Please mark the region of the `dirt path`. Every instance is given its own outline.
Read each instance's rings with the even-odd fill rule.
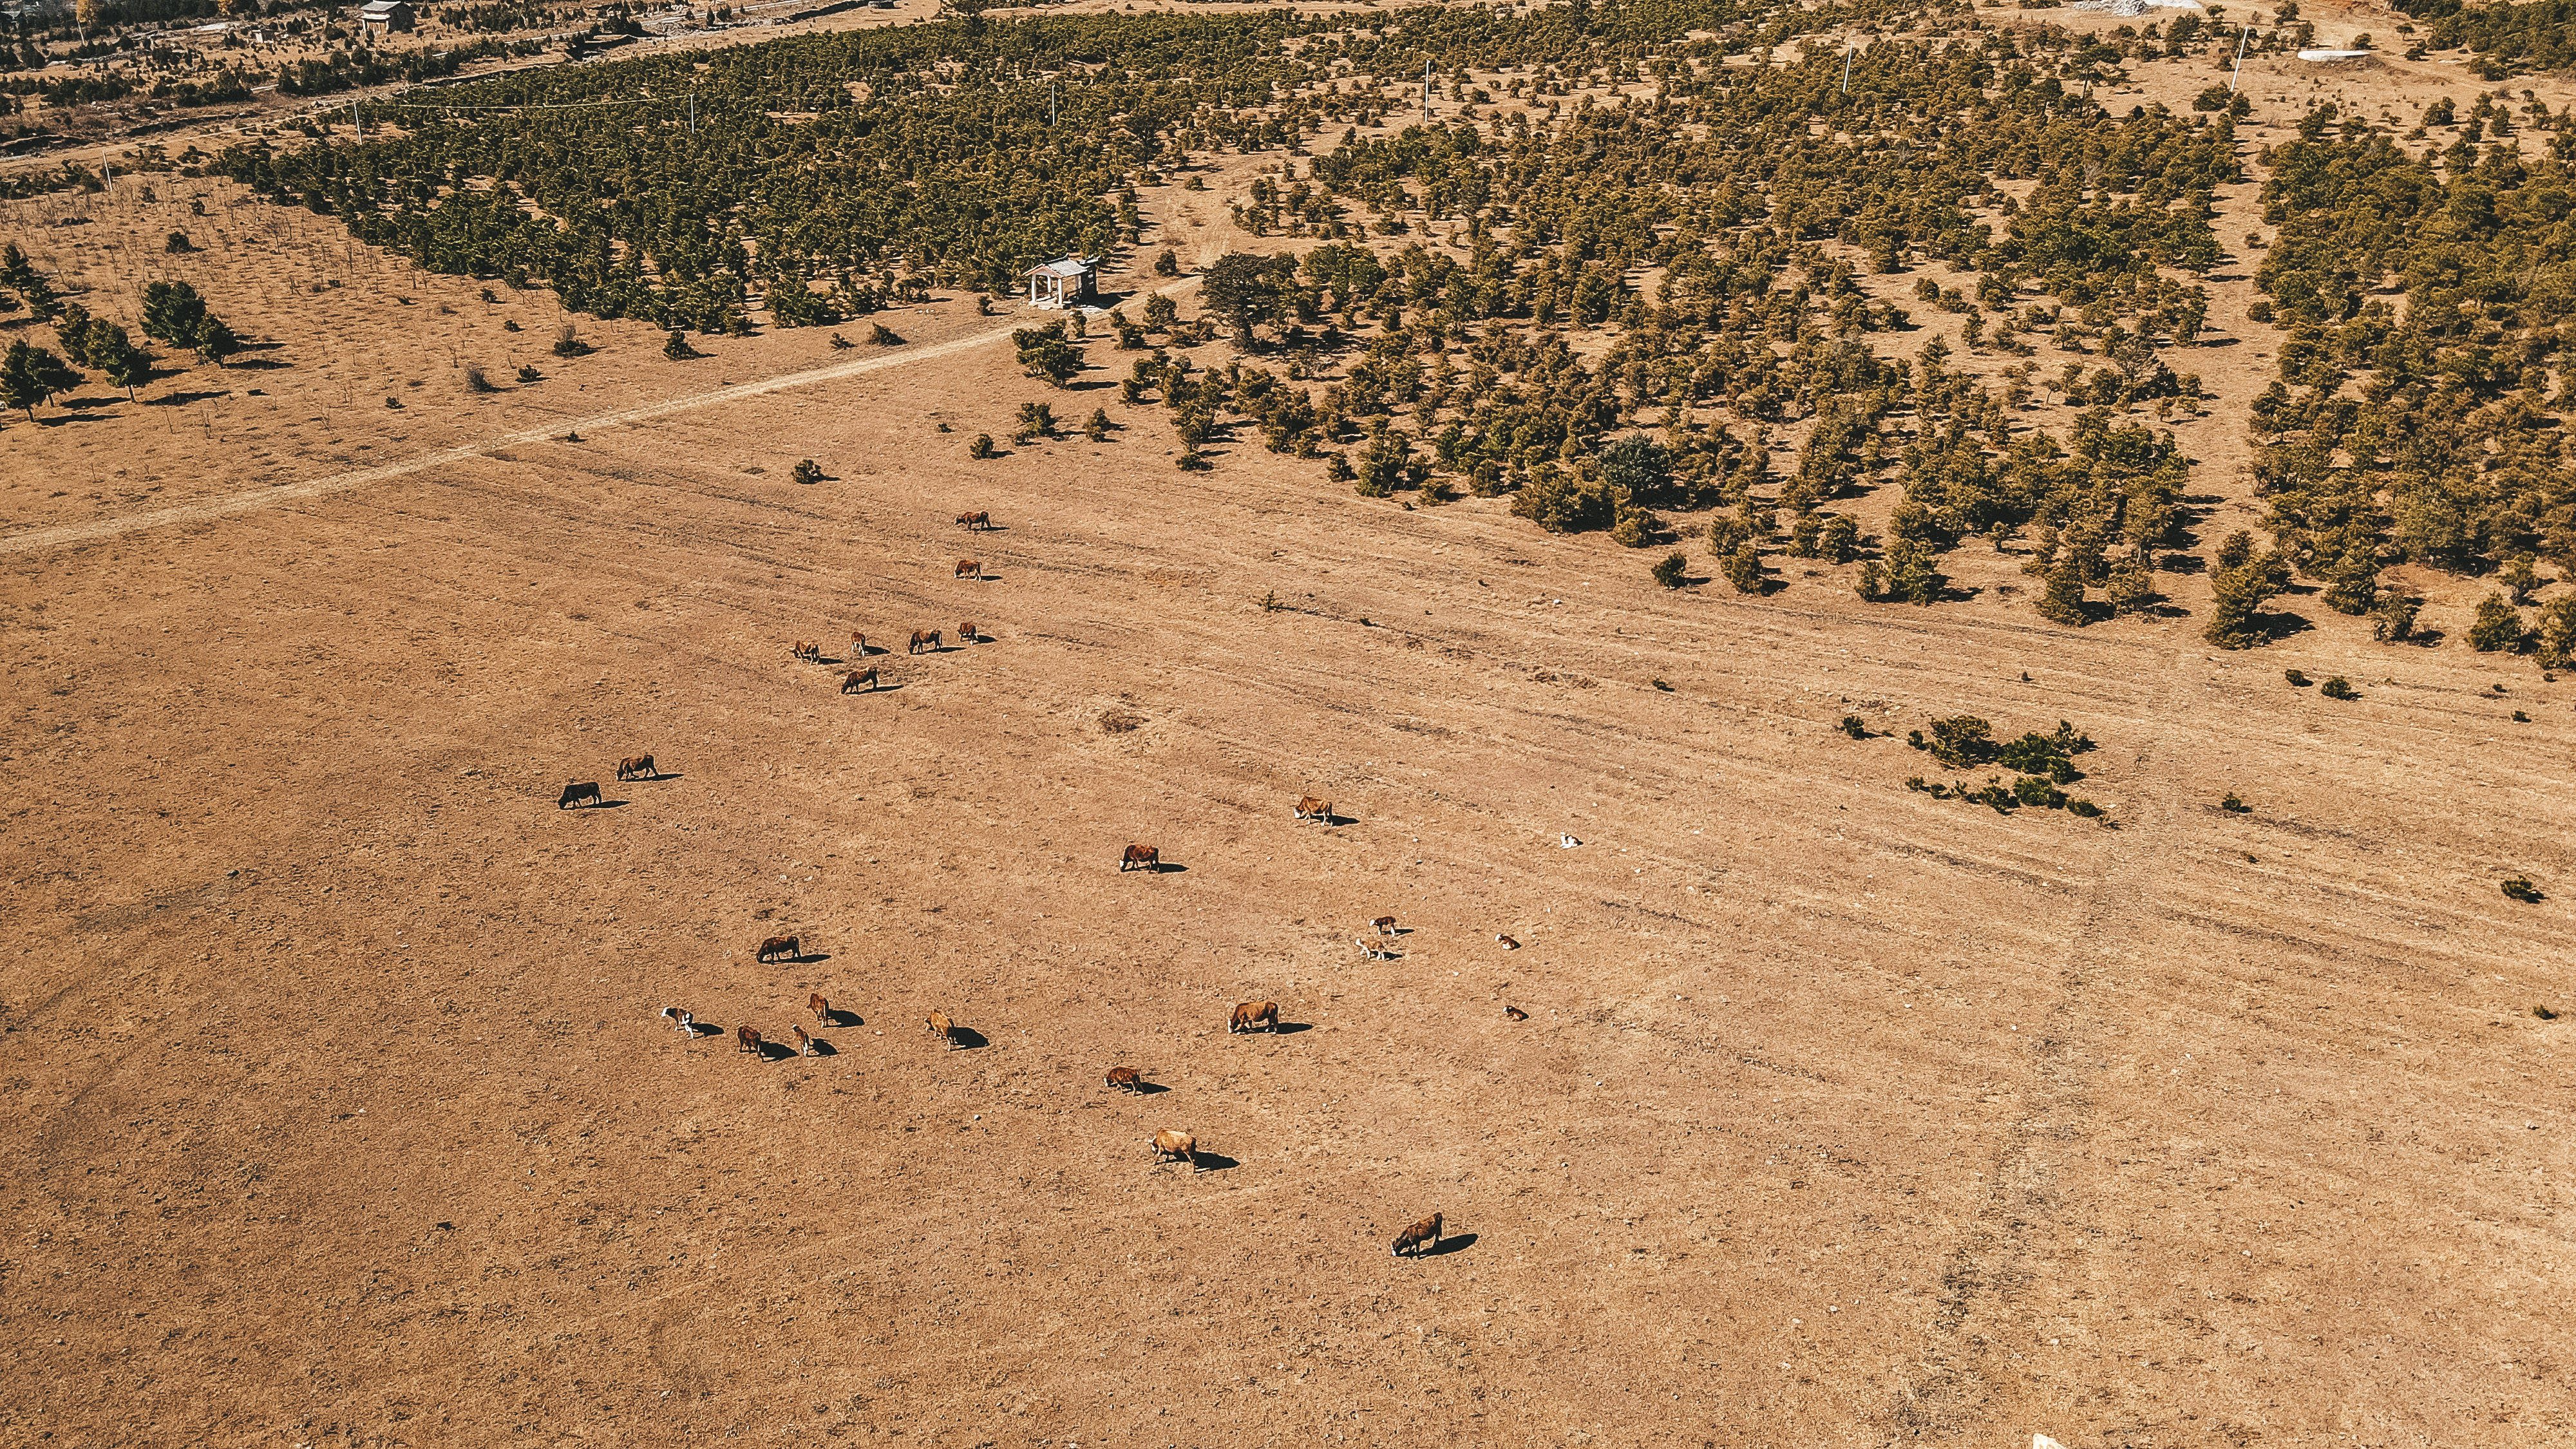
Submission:
[[[0,538],[0,554],[31,552],[75,545],[151,528],[206,521],[341,492],[572,433],[593,432],[951,356],[1007,339],[1016,328],[1007,326],[941,343],[911,346],[899,352],[732,385],[633,407],[487,436],[470,443],[420,453],[392,462],[303,481],[244,490],[205,501],[118,517],[32,530]],[[1176,295],[1198,284],[1193,276],[1155,290],[1154,295]]]

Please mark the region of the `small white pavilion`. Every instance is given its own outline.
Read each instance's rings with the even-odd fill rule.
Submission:
[[[1031,268],[1026,274],[1029,305],[1034,307],[1062,308],[1084,303],[1093,296],[1097,259],[1070,255]]]

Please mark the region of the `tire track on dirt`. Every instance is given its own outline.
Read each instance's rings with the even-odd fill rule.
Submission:
[[[304,481],[240,491],[209,500],[120,517],[32,530],[0,538],[0,555],[69,547],[153,528],[213,520],[351,490],[441,466],[484,457],[511,447],[552,441],[567,433],[635,425],[668,416],[964,353],[1007,339],[1015,328],[1004,327],[940,343],[908,347],[900,353],[863,359],[500,434],[378,465]],[[1198,284],[1195,277],[1155,289],[1154,295],[1173,295]]]
[[[2166,680],[2156,694],[2155,732],[2138,750],[2137,814],[2092,890],[2058,967],[2058,993],[2041,1025],[2022,1107],[2007,1126],[1988,1169],[1989,1186],[1942,1277],[1938,1311],[1917,1363],[1921,1376],[1899,1388],[1886,1413],[1900,1432],[1939,1443],[1992,1430],[1990,1407],[2003,1391],[2001,1376],[1989,1361],[2009,1349],[1971,1330],[1972,1320],[2012,1311],[2029,1276],[2027,1265],[2035,1239],[2055,1224],[2067,1205],[2056,1163],[2040,1155],[2041,1143],[2081,1144],[2094,1103],[2079,1050],[2101,1021],[2089,997],[2139,923],[2154,914],[2148,901],[2170,858],[2166,838],[2174,813],[2168,792],[2149,788],[2148,769],[2167,763],[2175,694],[2189,684],[2190,651],[2178,648],[2168,656]]]

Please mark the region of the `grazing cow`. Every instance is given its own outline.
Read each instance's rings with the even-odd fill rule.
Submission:
[[[1114,1067],[1108,1071],[1104,1078],[1104,1085],[1133,1093],[1142,1090],[1145,1083],[1140,1070],[1132,1067]]]
[[[802,1026],[792,1026],[791,1031],[795,1041],[798,1054],[805,1057],[814,1057],[819,1055],[815,1041]]]
[[[659,773],[652,756],[648,755],[623,759],[618,764],[616,774],[621,781],[658,778]]]
[[[1528,1019],[1528,1013],[1519,1007],[1506,1005],[1505,1016],[1512,1021],[1524,1021]]]
[[[1329,823],[1333,818],[1333,807],[1331,801],[1310,796],[1300,798],[1295,811],[1295,818],[1324,820]]]
[[[1175,1160],[1190,1163],[1194,1172],[1198,1169],[1195,1138],[1190,1134],[1170,1129],[1157,1131],[1152,1140],[1152,1147],[1158,1163]]]
[[[842,694],[865,691],[874,692],[879,686],[878,670],[872,667],[862,670],[854,670],[847,673],[839,688]]]
[[[1436,1250],[1442,1233],[1443,1220],[1441,1213],[1436,1212],[1411,1225],[1398,1235],[1392,1246],[1393,1255],[1399,1257],[1405,1256],[1408,1248],[1413,1249],[1416,1256],[1427,1250]]]
[[[1369,959],[1381,960],[1394,958],[1396,954],[1393,948],[1376,937],[1354,937],[1356,944]]]
[[[1502,945],[1506,951],[1519,949],[1521,944],[1514,938],[1505,934],[1497,934],[1495,940]]]
[[[558,810],[585,803],[592,805],[604,803],[601,788],[597,782],[576,782],[566,784],[559,797]]]
[[[758,949],[757,960],[764,963],[776,959],[796,959],[802,957],[801,940],[796,937],[773,937],[762,940]]]
[[[980,642],[980,623],[970,621],[958,624],[957,636],[961,644],[972,644]]]
[[[989,530],[992,526],[988,511],[974,511],[958,515],[955,521],[958,525],[966,528],[970,531]]]
[[[973,578],[979,580],[983,579],[983,567],[979,561],[968,559],[956,562],[953,578]]]
[[[662,1019],[673,1022],[678,1030],[685,1036],[695,1038],[695,1024],[693,1014],[687,1010],[673,1006],[665,1006],[659,1014]]]
[[[791,648],[792,655],[798,660],[808,662],[820,662],[820,646],[818,641],[796,641]]]
[[[925,1025],[929,1033],[939,1038],[952,1050],[956,1044],[956,1028],[953,1022],[944,1012],[934,1011],[925,1020]]]
[[[907,653],[917,654],[926,650],[936,653],[941,647],[941,634],[935,630],[926,631],[916,630],[911,635]]]
[[[1248,1033],[1256,1029],[1266,1029],[1275,1033],[1279,1025],[1279,1005],[1274,1001],[1240,1003],[1234,1007],[1229,1022],[1228,1030],[1230,1034]]]
[[[1396,928],[1397,924],[1394,916],[1390,915],[1371,919],[1370,924],[1379,935],[1394,935],[1398,933]]]
[[[1160,867],[1158,846],[1130,844],[1125,847],[1120,866],[1122,872],[1135,868],[1140,868],[1159,873]]]
[[[737,1027],[738,1050],[765,1059],[766,1043],[762,1034],[756,1029],[745,1025]]]
[[[808,1008],[820,1024],[827,1026],[831,1024],[831,1008],[828,1001],[820,992],[809,994]]]
[[[871,650],[865,634],[854,631],[851,635],[851,658],[864,660]]]

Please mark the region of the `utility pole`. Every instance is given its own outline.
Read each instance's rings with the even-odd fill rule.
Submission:
[[[1848,96],[1848,87],[1853,51],[1853,43],[1847,39],[1845,59],[1841,88],[1841,94]]]
[[[697,132],[697,125],[694,87],[688,94],[688,116],[689,132],[693,137]]]
[[[2240,29],[2240,45],[2231,75],[2229,90],[2232,96],[2236,92],[2247,40],[2250,35],[2250,26]]]
[[[1049,82],[1050,126],[1051,131],[1056,130],[1058,117],[1057,106],[1057,92],[1055,79],[1051,77]]]
[[[1426,58],[1423,88],[1423,118],[1427,123],[1431,118],[1432,74],[1432,62]]]

